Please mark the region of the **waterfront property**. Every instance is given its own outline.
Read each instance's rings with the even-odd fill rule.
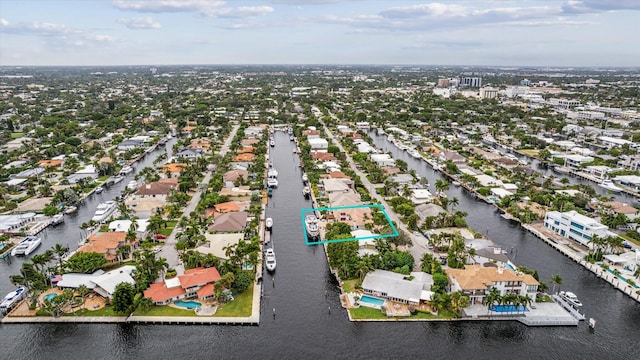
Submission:
[[[462,269],[445,269],[447,275],[451,292],[460,291],[468,295],[471,304],[482,304],[485,297],[489,292],[491,288],[497,289],[501,296],[510,293],[521,295],[528,295],[535,301],[539,283],[531,275],[516,272],[508,268],[498,267],[483,267],[479,265],[467,265]]]
[[[583,245],[588,246],[590,241],[594,235],[604,238],[610,235],[616,235],[609,232],[607,226],[602,224],[591,218],[583,215],[575,211],[570,211],[561,213],[556,211],[550,211],[545,214],[544,225],[551,230],[556,233],[569,238]]]
[[[413,273],[409,276],[400,274],[394,272],[377,269],[366,275],[362,284],[362,288],[365,295],[373,296],[401,303],[415,305],[419,305],[421,301],[430,301],[433,294],[430,290],[430,286],[434,284],[430,274],[418,272]]]
[[[196,297],[202,300],[215,298],[214,283],[220,279],[220,275],[216,267],[206,268],[201,267],[192,269],[186,270],[184,274],[172,279],[166,279],[162,282],[152,283],[148,289],[144,291],[144,297],[149,298],[157,305],[166,305],[173,301],[183,299]]]

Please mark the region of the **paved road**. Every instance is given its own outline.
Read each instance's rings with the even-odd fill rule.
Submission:
[[[184,273],[184,268],[180,261],[178,252],[175,247],[176,241],[176,230],[174,229],[170,236],[165,240],[165,244],[157,255],[160,258],[165,258],[169,268],[174,268],[180,274]],[[202,188],[199,185],[191,200],[183,212],[183,216],[188,216],[196,207],[200,200],[202,193]],[[225,155],[229,149],[231,142],[234,138],[239,126],[240,125],[235,125],[225,142],[221,148],[219,153],[221,157]],[[206,188],[213,174],[211,170],[209,170],[205,173],[205,177],[201,183]]]
[[[350,155],[344,149],[339,141],[337,141],[329,129],[323,124],[325,132],[332,142],[339,147],[340,151],[346,154],[346,159],[350,166],[360,178],[364,185],[370,193],[372,198],[377,200],[381,204],[382,204],[390,218],[397,224],[398,230],[406,232],[412,241],[413,245],[408,249],[413,256],[415,260],[414,270],[419,270],[420,266],[420,261],[424,253],[428,252],[432,253],[428,246],[428,240],[422,235],[417,236],[410,230],[407,227],[400,219],[389,204],[376,191],[374,185],[370,183],[365,174],[356,167],[354,162]]]

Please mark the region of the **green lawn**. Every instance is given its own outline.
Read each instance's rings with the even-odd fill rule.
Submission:
[[[177,221],[167,221],[166,226],[166,228],[162,228],[158,230],[158,234],[160,234],[164,235],[168,237],[174,229],[177,224]]]
[[[640,241],[625,235],[626,234],[619,234],[618,236],[628,241],[637,244],[635,245],[640,245]]]
[[[355,285],[358,283],[359,279],[350,279],[352,280],[347,280],[343,281],[343,283],[342,287],[345,293],[350,293],[355,291]]]
[[[169,306],[158,306],[154,305],[149,307],[148,311],[143,311],[140,307],[132,314],[138,316],[197,316],[193,310],[181,309]]]
[[[98,310],[92,311],[86,309],[82,309],[77,311],[74,313],[66,313],[62,315],[66,316],[125,316],[127,315],[120,314],[115,312],[111,306],[106,306],[103,308]],[[89,299],[86,300],[89,301]]]
[[[441,311],[437,316],[427,312],[418,311],[414,314],[408,317],[388,317],[380,310],[362,306],[358,308],[354,308],[348,309],[353,319],[367,320],[386,319],[451,319],[456,317],[452,312],[446,311]]]
[[[24,136],[24,133],[20,132],[15,132],[11,134],[11,138],[16,139],[16,138],[20,138]]]
[[[254,287],[252,283],[249,288],[235,297],[234,301],[227,303],[218,308],[216,312],[215,317],[246,317],[251,316],[252,310],[252,302]]]

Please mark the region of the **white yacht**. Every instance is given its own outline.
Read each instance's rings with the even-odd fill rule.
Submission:
[[[276,140],[272,139],[270,141],[270,146],[273,147],[275,146],[275,141]]]
[[[309,187],[307,186],[305,186],[302,192],[304,197],[306,198],[304,199],[309,199],[311,195],[311,192]]]
[[[51,217],[51,225],[56,226],[54,225],[58,225],[64,222],[64,214],[57,214]]]
[[[618,193],[622,191],[622,188],[619,187],[614,184],[612,180],[608,179],[604,180],[599,184],[598,185],[603,188],[609,191],[616,193]]]
[[[265,259],[265,264],[268,271],[274,271],[276,267],[276,259],[274,249],[270,248],[266,250]]]
[[[266,219],[265,224],[266,230],[271,231],[273,226],[273,219],[269,217],[269,218]]]
[[[27,256],[37,249],[41,243],[41,238],[34,236],[27,236],[22,240],[12,249],[11,254],[13,256]]]
[[[116,184],[120,182],[124,179],[124,176],[121,175],[117,175],[112,178],[113,184]]]
[[[408,150],[409,155],[415,158],[420,158],[421,156],[421,155],[418,150],[414,149],[409,149],[411,150]]]
[[[272,168],[268,170],[268,172],[267,177],[270,178],[274,178],[274,179],[278,177],[278,171],[276,169]]]
[[[115,201],[107,201],[107,202],[99,204],[94,215],[91,220],[92,220],[98,223],[101,223],[108,219],[108,218],[113,212],[116,209],[117,205]]]
[[[104,190],[105,189],[101,186],[99,186],[95,188],[95,192],[98,193],[98,194],[103,192]]]
[[[303,183],[307,183],[308,181],[308,175],[305,173],[302,174],[302,179]]]
[[[64,211],[64,214],[71,214],[76,212],[77,211],[77,207],[75,206],[68,206],[70,207],[66,207]]]
[[[137,181],[135,180],[131,180],[127,185],[127,189],[133,191],[137,189],[138,185]]]
[[[310,239],[314,240],[318,238],[319,238],[320,233],[319,232],[318,220],[317,218],[314,214],[310,214],[305,216],[305,225],[307,233]]]
[[[134,169],[130,166],[128,165],[126,165],[121,169],[119,174],[124,176],[125,175],[129,174],[129,173],[133,172]]]
[[[572,305],[577,307],[581,307],[583,305],[582,304],[578,298],[574,293],[567,291],[561,291],[559,294],[560,297]]]
[[[278,180],[274,178],[269,178],[267,181],[267,187],[272,188],[278,187]]]
[[[17,305],[19,301],[25,298],[27,293],[26,288],[21,286],[15,290],[7,294],[0,303],[0,311],[4,313],[9,311],[16,305]]]
[[[290,135],[289,139],[290,141],[294,141],[294,136],[292,135]]]

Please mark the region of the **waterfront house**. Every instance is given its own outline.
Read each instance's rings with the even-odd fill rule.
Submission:
[[[423,204],[432,200],[433,200],[433,196],[432,195],[428,189],[412,189],[411,192],[410,200],[415,204]]]
[[[232,160],[235,162],[248,162],[248,163],[252,162],[255,157],[255,155],[251,153],[244,153],[234,156]]]
[[[430,203],[425,203],[416,206],[414,210],[416,214],[421,218],[419,219],[424,220],[429,217],[437,217],[441,213],[446,213],[446,211],[440,206],[436,204]]]
[[[307,141],[309,145],[310,145],[312,150],[319,151],[326,151],[328,147],[328,142],[326,139],[317,137],[319,138],[308,138]]]
[[[215,267],[206,268],[200,267],[186,270],[184,274],[170,279],[166,279],[162,282],[152,283],[148,289],[143,292],[144,297],[149,298],[153,301],[155,305],[166,305],[173,301],[185,298],[197,298],[201,300],[205,300],[214,298],[213,284],[220,279],[220,274]]]
[[[81,246],[77,250],[78,253],[87,252],[95,252],[104,255],[108,262],[122,261],[123,259],[122,255],[119,250],[120,249],[127,245],[130,246],[130,252],[133,252],[137,247],[138,243],[138,239],[131,241],[126,241],[127,231],[116,231],[114,232],[100,232],[91,234],[87,239],[86,244]]]
[[[217,194],[223,197],[227,197],[231,201],[235,200],[240,201],[247,201],[251,199],[253,192],[249,188],[249,186],[239,186],[241,187],[226,188],[222,188]]]
[[[129,139],[127,139],[118,144],[117,149],[120,150],[124,151],[131,150],[137,148],[144,148],[145,146],[145,142],[148,137],[144,136],[145,137],[137,137]]]
[[[244,239],[244,233],[220,233],[212,234],[206,233],[204,237],[208,240],[204,245],[198,247],[194,250],[203,255],[211,254],[215,256],[220,259],[228,259],[228,256],[225,250],[231,246],[238,243],[239,241]]]
[[[339,160],[331,153],[323,152],[312,152],[311,156],[313,160],[318,161],[335,161]]]
[[[151,197],[156,198],[160,200],[166,200],[167,195],[174,189],[177,189],[177,178],[171,178],[162,180],[172,180],[170,181],[158,181],[150,183],[146,183],[139,187],[135,194],[136,196],[141,197]]]
[[[204,151],[199,149],[198,149],[187,148],[180,151],[176,154],[176,158],[182,159],[193,160],[201,157],[204,156]]]
[[[248,213],[243,211],[238,212],[232,212],[220,214],[214,218],[214,223],[207,228],[211,232],[217,232],[228,233],[239,232],[243,231],[247,224]]]
[[[539,283],[530,274],[517,273],[508,268],[501,267],[483,267],[479,265],[467,265],[462,269],[446,269],[445,272],[448,279],[451,292],[461,291],[469,296],[470,304],[481,304],[484,298],[492,288],[497,288],[501,296],[503,296],[508,293],[514,293],[520,295],[528,295],[535,301]]]
[[[420,301],[426,301],[430,300],[433,293],[429,290],[433,282],[430,275],[424,276],[421,273],[411,274],[412,277],[394,272],[377,269],[367,274],[362,284],[363,294],[375,296],[397,302],[415,305],[419,305]]]
[[[105,298],[111,299],[117,285],[121,283],[128,283],[135,286],[135,281],[131,276],[136,267],[131,265],[126,265],[107,272],[100,269],[91,274],[77,273],[68,273],[62,274],[61,279],[56,284],[57,287],[64,288],[76,289],[83,285],[90,290],[94,290],[97,294]]]
[[[569,238],[585,246],[592,246],[589,243],[594,234],[601,238],[605,238],[611,234],[608,230],[608,226],[604,225],[589,217],[581,214],[575,211],[562,212],[554,211],[550,211],[545,214],[544,225],[547,228],[556,233]]]
[[[234,184],[240,177],[244,181],[248,179],[249,175],[248,171],[244,170],[230,170],[223,174],[224,187],[226,187],[231,188],[235,186]]]
[[[332,178],[328,179],[321,179],[322,186],[324,190],[324,193],[328,195],[338,193],[346,193],[351,191],[349,184],[341,179],[335,179]]]
[[[395,165],[395,160],[388,154],[385,153],[381,154],[370,154],[370,160],[377,164],[379,167],[387,166],[391,167]]]
[[[164,165],[163,164],[162,171],[164,174],[170,174],[171,177],[177,177],[181,174],[182,170],[188,165],[185,163],[169,163]]]

